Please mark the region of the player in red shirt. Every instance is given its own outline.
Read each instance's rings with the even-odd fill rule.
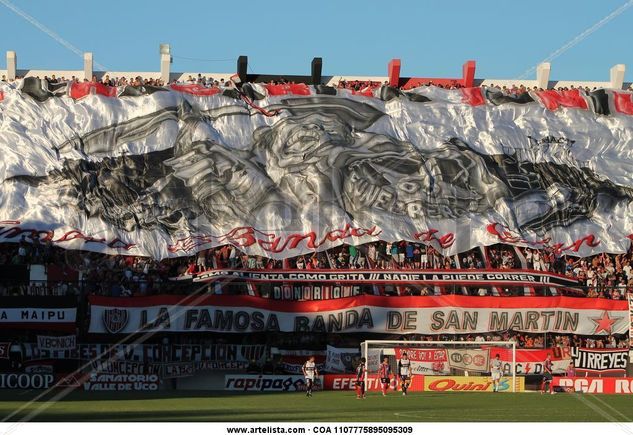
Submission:
[[[390,384],[390,379],[391,369],[388,357],[384,357],[383,361],[380,366],[379,371],[379,376],[381,384],[382,391],[382,395],[385,397]]]
[[[356,388],[357,399],[365,399],[365,366],[366,360],[363,356],[360,361],[360,362],[356,369]]]
[[[544,370],[543,378],[541,386],[541,394],[545,393],[545,385],[548,384],[550,394],[554,394],[553,387],[553,372],[552,374],[553,368],[553,364],[551,360],[551,356],[548,352],[546,359],[543,364]]]

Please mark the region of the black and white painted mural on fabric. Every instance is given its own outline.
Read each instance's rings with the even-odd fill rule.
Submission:
[[[346,242],[359,243],[378,239],[434,241],[417,237],[422,233],[453,234],[453,242],[441,248],[452,253],[500,241],[488,228],[492,223],[516,236],[515,243],[545,240],[566,245],[592,234],[594,242],[578,247],[573,253],[626,249],[631,224],[627,212],[633,196],[629,173],[610,171],[617,157],[622,165],[632,163],[623,143],[630,143],[630,118],[613,117],[614,129],[609,131],[595,114],[567,112],[549,113],[526,101],[494,107],[471,107],[438,98],[393,98],[388,101],[350,96],[269,97],[258,101],[263,110],[255,110],[240,101],[221,96],[191,97],[169,91],[111,101],[96,95],[71,104],[63,98],[37,102],[15,92],[0,113],[12,122],[4,125],[0,148],[11,147],[9,136],[33,148],[18,161],[9,156],[0,168],[2,179],[1,219],[27,227],[48,230],[79,229],[87,238],[116,239],[132,243],[134,253],[160,257],[191,254],[198,249],[231,242],[250,252],[275,257],[288,257]],[[108,251],[108,245],[84,240],[75,240],[73,247]],[[53,113],[55,117],[36,124],[35,117]],[[589,133],[588,121],[596,123],[596,131]],[[592,146],[602,142],[601,155]],[[30,109],[18,118],[17,109]]]

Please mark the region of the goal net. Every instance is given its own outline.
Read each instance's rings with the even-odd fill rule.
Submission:
[[[498,355],[501,362],[493,365],[501,366],[501,378],[499,382],[499,391],[512,392],[522,390],[516,384],[524,379],[516,378],[516,343],[511,341],[492,341],[484,342],[462,341],[415,341],[393,340],[369,340],[361,343],[361,355],[367,359],[366,367],[367,389],[380,389],[379,371],[381,362],[386,358],[391,368],[391,388],[396,389],[400,388],[398,377],[398,364],[405,352],[410,362],[410,370],[413,386],[412,391],[493,391],[492,372],[493,361]]]

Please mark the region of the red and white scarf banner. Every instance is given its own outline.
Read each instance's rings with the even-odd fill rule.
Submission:
[[[193,278],[193,282],[208,282],[218,280],[232,280],[266,283],[302,283],[311,284],[316,282],[323,283],[350,284],[392,284],[413,285],[417,284],[428,285],[455,285],[482,286],[495,284],[501,286],[553,286],[557,287],[566,286],[572,287],[578,285],[578,281],[573,278],[552,273],[526,270],[495,270],[491,269],[445,270],[395,270],[387,271],[381,270],[361,269],[343,270],[339,269],[329,270],[325,269],[311,270],[242,270],[218,269],[203,272],[198,274]]]
[[[413,374],[449,374],[451,371],[448,362],[448,351],[444,348],[407,348],[397,347],[394,349],[396,359],[401,360],[403,352],[407,351],[407,355],[411,363],[411,370]]]
[[[318,301],[291,302],[270,300],[251,296],[205,295],[183,297],[174,295],[131,298],[90,297],[90,333],[132,333],[142,331],[247,333],[256,332],[307,332],[340,333],[368,332],[396,334],[468,334],[510,330],[534,333],[552,332],[585,335],[625,334],[629,329],[627,301],[564,297],[474,297],[457,295],[414,297],[393,297],[364,295],[353,298]]]

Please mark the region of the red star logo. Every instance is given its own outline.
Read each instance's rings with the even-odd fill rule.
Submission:
[[[596,328],[593,334],[597,334],[602,331],[604,331],[611,335],[612,331],[612,327],[622,318],[610,318],[608,312],[609,311],[604,311],[601,318],[591,318],[592,322],[596,323]]]

